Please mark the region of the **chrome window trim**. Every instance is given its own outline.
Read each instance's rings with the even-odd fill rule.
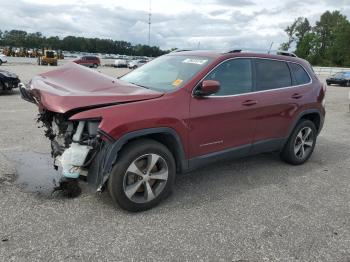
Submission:
[[[289,63],[293,63],[298,65],[302,67],[309,77],[310,81],[306,84],[290,86],[272,89],[258,91],[254,91],[240,94],[215,96],[216,95],[210,96],[205,96],[205,98],[222,98],[231,97],[242,96],[251,94],[255,94],[259,93],[268,92],[287,89],[300,87],[312,84],[313,82],[312,78],[309,73],[302,64],[296,62],[280,59],[269,58],[255,57],[232,57],[234,58],[229,58],[223,61],[218,64],[204,76],[201,80],[197,82],[195,86],[192,90],[192,97],[196,97],[194,94],[194,92],[200,82],[201,82],[218,67],[222,64],[231,60],[238,59],[260,59],[278,61]],[[291,71],[290,67],[289,70]]]

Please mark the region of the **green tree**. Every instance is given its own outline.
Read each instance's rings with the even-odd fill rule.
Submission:
[[[280,46],[285,49],[289,49],[295,43],[295,53],[300,57],[307,59],[313,64],[327,66],[350,66],[350,24],[346,17],[338,11],[327,11],[321,15],[320,20],[316,22],[315,26],[311,27],[308,20],[305,18],[298,18],[289,26],[285,30],[287,34],[288,40]]]
[[[331,12],[327,11],[321,15],[320,19],[321,20],[316,22],[316,26],[314,27],[314,31],[318,34],[320,43],[319,55],[323,58],[327,57],[326,56],[326,50],[331,47],[335,39],[335,34],[334,34],[338,27],[347,22],[348,22],[345,16],[341,15],[339,11],[335,11]]]
[[[288,36],[288,41],[284,43],[281,44],[281,49],[286,51],[290,49],[292,44],[296,42],[302,41],[306,34],[310,32],[311,28],[310,24],[307,18],[299,17],[291,24],[293,25],[288,26],[285,30]]]
[[[73,51],[82,52],[118,54],[125,55],[157,56],[167,53],[169,51],[164,51],[154,45],[153,47],[145,45],[132,45],[130,42],[109,39],[89,38],[70,36],[65,37],[61,39],[57,36],[44,37],[40,32],[33,33],[29,33],[19,30],[14,30],[2,32],[0,29],[0,46],[18,47],[27,48],[50,48],[58,50]]]

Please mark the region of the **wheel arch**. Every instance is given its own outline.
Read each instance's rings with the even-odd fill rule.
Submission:
[[[106,166],[107,172],[109,171],[116,162],[118,158],[118,154],[123,148],[126,145],[130,142],[140,139],[147,138],[152,139],[166,146],[173,155],[175,159],[177,172],[181,173],[188,169],[188,162],[186,159],[185,153],[180,137],[174,129],[167,127],[160,127],[156,128],[151,128],[134,131],[128,133],[124,135],[118,139],[114,141],[108,154]]]
[[[295,128],[299,123],[301,120],[306,119],[311,121],[315,124],[318,134],[321,130],[323,125],[323,118],[321,113],[319,109],[309,109],[305,110],[300,113],[299,114],[293,123],[293,124],[290,129],[288,134],[288,138],[290,136]]]

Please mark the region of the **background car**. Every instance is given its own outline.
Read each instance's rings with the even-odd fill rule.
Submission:
[[[114,63],[114,66],[117,67],[128,67],[128,65],[127,60],[123,59],[116,59]]]
[[[81,65],[85,66],[92,67],[96,68],[101,65],[100,59],[98,57],[94,56],[82,56],[82,57],[73,61],[74,62]]]
[[[0,65],[3,63],[7,63],[7,56],[2,54],[0,54]]]
[[[13,88],[17,88],[20,82],[20,80],[17,75],[8,71],[2,70],[0,70],[0,93],[4,91],[9,91],[13,89]]]
[[[327,86],[328,85],[335,84],[343,86],[347,86],[350,87],[350,71],[348,72],[341,72],[337,73],[329,78],[326,79]]]
[[[147,63],[149,61],[145,60],[133,60],[128,63],[128,68],[131,69],[135,69]]]

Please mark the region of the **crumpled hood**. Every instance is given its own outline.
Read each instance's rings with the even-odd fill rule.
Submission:
[[[82,66],[74,63],[69,63],[57,69],[35,76],[30,83],[30,94],[34,96],[39,106],[39,108],[59,113],[65,113],[71,110],[83,108],[88,108],[121,103],[138,101],[151,99],[159,97],[163,95],[163,93],[147,89],[136,85],[130,84],[88,68]]]

